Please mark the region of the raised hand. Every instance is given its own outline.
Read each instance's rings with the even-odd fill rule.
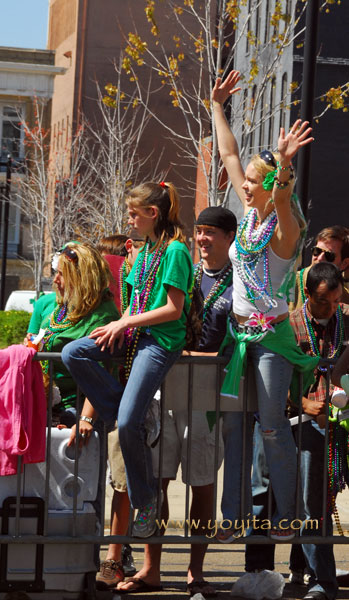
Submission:
[[[235,87],[240,79],[240,72],[238,71],[232,70],[227,76],[223,82],[221,78],[217,78],[214,87],[212,91],[212,101],[217,103],[222,104],[231,96],[237,92],[241,90],[241,87]]]
[[[300,148],[312,142],[314,138],[310,136],[313,128],[308,127],[309,123],[307,120],[302,122],[299,118],[293,125],[286,136],[284,128],[280,128],[280,135],[278,141],[278,151],[282,160],[288,163],[293,158]]]

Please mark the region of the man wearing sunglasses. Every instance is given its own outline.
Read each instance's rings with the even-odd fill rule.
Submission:
[[[305,296],[304,291],[306,279],[311,266],[319,262],[327,262],[335,264],[344,275],[344,281],[343,294],[341,300],[344,304],[349,304],[349,282],[345,278],[345,273],[349,268],[349,228],[339,225],[335,225],[321,230],[316,237],[315,243],[312,249],[312,261],[310,265],[297,273],[296,287],[295,292],[295,302],[289,304],[289,308],[290,312],[296,309],[301,308],[305,300]]]

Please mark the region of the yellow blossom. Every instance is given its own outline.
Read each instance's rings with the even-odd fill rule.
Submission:
[[[118,89],[112,84],[110,83],[105,86],[105,89],[110,96],[116,95],[118,91]]]

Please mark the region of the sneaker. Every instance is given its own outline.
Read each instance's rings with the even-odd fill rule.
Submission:
[[[96,576],[96,588],[99,590],[106,590],[111,589],[116,587],[118,583],[124,580],[125,576],[124,570],[121,562],[117,562],[112,559],[108,559],[101,563],[100,570]]]
[[[295,532],[294,530],[290,528],[286,529],[287,528],[280,529],[276,528],[272,528],[270,534],[270,539],[274,540],[275,541],[284,541],[284,542],[292,540],[295,536]]]
[[[137,571],[135,566],[134,561],[132,554],[132,550],[130,546],[131,545],[125,544],[122,548],[122,565],[125,576],[130,577],[134,575]]]
[[[157,516],[157,497],[154,497],[152,501],[143,508],[139,509],[135,520],[132,526],[132,536],[136,537],[147,538],[153,535],[156,530],[157,526],[156,520]],[[161,494],[161,503],[162,501],[162,492]]]
[[[293,571],[291,570],[288,580],[288,583],[298,585],[304,585],[304,575],[303,571]]]
[[[242,531],[239,531],[234,528],[218,528],[216,535],[216,539],[221,543],[227,544],[231,543],[240,537],[242,537],[241,532]]]

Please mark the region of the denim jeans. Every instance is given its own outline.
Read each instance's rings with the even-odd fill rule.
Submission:
[[[253,443],[252,493],[253,501],[253,515],[258,519],[262,520],[268,518],[269,483],[269,474],[265,456],[261,428],[260,424],[257,421],[254,428]],[[258,544],[247,544],[245,552],[245,570],[249,572],[262,569],[274,570],[275,544],[270,544],[263,546],[263,552]],[[293,544],[291,549],[289,566],[291,571],[304,572],[307,564],[302,550],[302,546],[298,544]],[[266,535],[266,531],[257,528],[255,531],[251,531],[251,535]],[[271,508],[272,512],[275,508],[275,501],[272,493]]]
[[[324,429],[320,429],[315,421],[307,421],[302,427],[301,462],[301,472],[306,518],[311,519],[318,519],[320,529],[304,528],[302,532],[302,536],[311,535],[321,535],[321,519],[323,514],[322,499],[324,447]],[[309,591],[317,591],[324,592],[329,600],[333,600],[336,596],[338,588],[336,577],[336,568],[332,544],[303,544],[302,546],[308,565],[310,576]],[[326,535],[333,535],[333,528],[331,515],[327,513],[327,520]]]
[[[97,362],[111,357],[109,351],[101,351],[92,339],[86,337],[69,343],[63,348],[62,359],[65,365],[107,426],[113,425],[117,418],[120,443],[125,463],[129,496],[133,508],[141,508],[152,501],[157,491],[156,481],[153,474],[150,449],[146,444],[146,434],[144,426],[145,417],[152,400],[170,368],[180,356],[180,352],[169,352],[156,343],[152,337],[144,334],[140,336],[134,356],[130,376],[125,388]],[[113,357],[124,357],[125,349],[115,348]]]
[[[276,509],[272,517],[272,526],[278,527],[282,519],[282,527],[286,528],[295,516],[296,472],[296,448],[289,421],[285,415],[285,411],[288,391],[292,375],[293,367],[284,357],[267,349],[260,344],[250,343],[247,349],[248,358],[252,361],[254,368],[258,399],[258,408],[265,455],[275,499]],[[222,511],[224,519],[239,519],[241,514],[240,498],[241,494],[242,453],[241,445],[242,433],[242,413],[236,412],[224,413],[223,428],[223,435],[225,446],[224,490],[222,500]],[[253,430],[252,415],[248,414],[247,432],[248,436],[246,452],[245,481],[250,483],[252,460],[252,436]],[[246,509],[252,506],[251,485],[246,498]]]

